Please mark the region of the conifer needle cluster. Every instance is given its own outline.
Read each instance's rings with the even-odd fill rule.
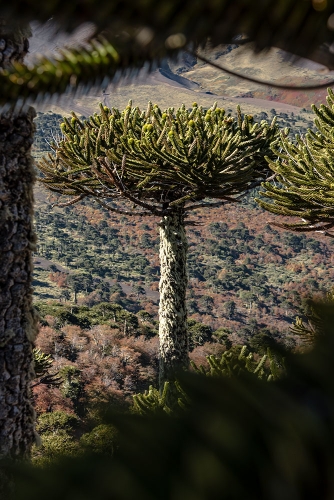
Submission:
[[[276,225],[297,231],[322,231],[329,235],[334,226],[334,119],[334,95],[331,89],[328,89],[327,105],[321,105],[319,109],[315,105],[311,106],[316,116],[314,122],[318,131],[309,130],[305,137],[297,135],[294,142],[288,138],[285,132],[281,132],[279,142],[272,147],[273,151],[277,157],[277,161],[267,158],[271,170],[276,173],[275,182],[267,182],[263,183],[265,191],[260,194],[273,202],[267,202],[261,199],[256,200],[265,210],[280,215],[301,217],[301,221]]]
[[[107,199],[109,210],[118,211],[115,203],[121,198],[140,208],[126,213],[165,215],[178,206],[189,210],[198,206],[193,204],[209,197],[221,202],[235,200],[235,196],[249,189],[254,182],[266,177],[268,170],[264,158],[265,154],[272,156],[270,145],[277,137],[277,127],[274,120],[270,125],[266,122],[254,123],[250,115],[242,115],[239,107],[236,120],[215,104],[207,111],[195,103],[190,111],[183,105],[180,109],[169,108],[164,111],[150,102],[146,111],[133,107],[131,101],[123,111],[100,106],[100,112],[83,121],[73,113],[72,119],[65,118],[61,126],[63,137],[59,144],[54,144],[54,153],[43,159],[38,165],[44,176],[43,181],[49,189],[60,194],[72,196],[72,203],[87,196],[92,196],[103,205]]]

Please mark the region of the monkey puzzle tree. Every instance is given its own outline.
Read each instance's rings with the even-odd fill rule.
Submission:
[[[315,105],[311,106],[316,116],[314,121],[317,128],[317,133],[309,130],[305,137],[296,136],[295,144],[290,140],[285,132],[281,132],[279,142],[272,147],[274,153],[277,157],[276,161],[268,157],[269,166],[275,174],[275,179],[279,184],[275,182],[266,182],[262,184],[265,189],[260,195],[272,199],[272,203],[260,199],[256,200],[264,209],[276,214],[292,217],[301,217],[301,221],[276,225],[296,231],[321,231],[330,236],[334,225],[334,93],[328,88],[327,106],[322,104],[319,109]]]
[[[261,179],[265,178],[267,171],[264,156],[270,154],[270,145],[277,135],[277,128],[274,121],[270,126],[267,122],[256,123],[247,115],[242,117],[240,109],[236,120],[214,105],[206,112],[195,103],[190,111],[183,106],[175,111],[173,107],[163,111],[156,105],[149,104],[146,112],[142,112],[130,103],[123,112],[100,106],[100,112],[83,122],[73,113],[72,120],[65,119],[61,126],[64,138],[58,145],[54,144],[54,153],[43,159],[38,165],[44,176],[43,182],[52,191],[73,197],[67,204],[71,204],[91,195],[101,206],[119,214],[160,217],[160,262],[161,266],[159,323],[160,353],[160,383],[171,378],[175,370],[188,365],[188,342],[186,300],[187,276],[186,262],[187,258],[186,220],[190,211],[202,207],[218,206],[224,203],[235,201]]]

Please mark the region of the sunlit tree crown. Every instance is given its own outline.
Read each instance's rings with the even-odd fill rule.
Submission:
[[[334,93],[328,88],[327,106],[322,104],[319,109],[313,104],[312,108],[316,116],[314,121],[317,129],[316,133],[309,130],[305,137],[297,136],[294,142],[282,133],[278,144],[272,147],[278,158],[275,162],[268,157],[269,166],[276,175],[275,182],[267,182],[263,184],[265,191],[262,195],[272,200],[272,202],[266,202],[262,199],[257,200],[260,205],[270,212],[286,216],[297,216],[303,220],[293,223],[280,224],[281,226],[299,231],[308,231],[321,230],[326,232],[334,227]]]
[[[170,108],[163,110],[149,102],[146,112],[130,104],[121,112],[114,108],[110,109],[101,105],[99,114],[95,114],[85,121],[80,120],[74,113],[72,119],[65,118],[61,126],[63,138],[58,144],[54,144],[54,153],[43,159],[38,166],[44,174],[43,182],[53,191],[63,194],[82,198],[91,194],[100,201],[104,199],[114,202],[120,198],[125,199],[159,216],[179,205],[189,209],[191,202],[212,198],[224,201],[247,190],[257,179],[266,177],[267,170],[264,154],[272,156],[270,145],[278,134],[274,120],[270,126],[267,122],[255,123],[250,115],[242,115],[239,107],[236,120],[215,104],[207,111],[196,104],[189,110],[183,106],[176,110]]]

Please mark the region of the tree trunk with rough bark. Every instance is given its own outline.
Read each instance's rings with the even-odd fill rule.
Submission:
[[[35,236],[32,223],[33,211],[33,191],[34,173],[30,151],[33,140],[34,127],[33,120],[35,113],[33,108],[18,112],[10,111],[0,112],[0,458],[19,459],[28,457],[35,438],[34,423],[34,412],[31,395],[30,382],[34,374],[32,349],[37,330],[36,319],[32,304],[32,251],[35,245]],[[2,18],[0,20],[0,68],[8,68],[13,61],[22,60],[28,49],[27,32],[17,29],[14,33]]]
[[[188,245],[185,230],[183,209],[179,209],[164,217],[160,223],[160,256],[161,276],[159,288],[160,294],[159,319],[159,334],[160,346],[159,357],[160,361],[159,378],[160,387],[162,387],[165,381],[173,380],[175,372],[189,366],[189,344],[187,324],[186,294],[187,286],[187,255]]]

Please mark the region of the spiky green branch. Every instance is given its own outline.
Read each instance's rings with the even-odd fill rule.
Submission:
[[[174,50],[169,50],[150,47],[143,47],[131,40],[126,42],[118,49],[116,44],[102,36],[83,47],[75,49],[60,51],[58,55],[51,59],[43,56],[33,65],[26,65],[22,63],[16,63],[10,68],[0,73],[0,104],[11,104],[19,100],[21,106],[23,101],[29,100],[29,102],[40,101],[53,95],[61,94],[70,90],[82,93],[86,91],[86,85],[90,87],[103,81],[112,80],[128,70],[140,70],[146,61],[152,64],[160,59],[161,55],[172,54]]]
[[[248,189],[255,180],[266,176],[266,164],[264,154],[271,154],[269,146],[276,137],[277,129],[274,121],[270,126],[266,122],[254,123],[248,115],[242,116],[239,108],[237,120],[225,115],[225,111],[215,106],[206,111],[196,105],[189,111],[183,106],[175,112],[173,107],[163,111],[157,106],[150,103],[146,112],[141,111],[130,103],[123,112],[100,106],[100,112],[83,122],[73,113],[72,121],[65,118],[61,126],[65,138],[55,149],[55,154],[43,159],[38,166],[44,174],[43,182],[53,191],[70,196],[91,196],[116,202],[121,199],[131,202],[159,216],[167,214],[179,205],[185,207],[208,197],[231,202],[235,196]]]
[[[317,129],[316,133],[309,130],[305,137],[296,136],[295,143],[281,132],[280,142],[273,147],[273,151],[279,158],[275,161],[268,158],[269,167],[277,174],[275,180],[278,184],[265,182],[263,186],[266,190],[260,194],[273,201],[267,202],[262,199],[257,200],[262,207],[272,213],[290,217],[298,217],[303,220],[297,222],[278,224],[277,225],[297,231],[322,231],[329,235],[334,226],[334,158],[333,154],[334,146],[334,93],[328,88],[327,106],[321,105],[319,109],[313,104],[312,108],[316,116],[315,123]]]

